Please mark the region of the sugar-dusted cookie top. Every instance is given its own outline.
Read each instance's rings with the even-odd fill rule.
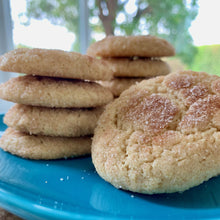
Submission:
[[[65,158],[81,156],[90,154],[91,150],[91,137],[86,136],[84,137],[55,137],[40,135],[31,135],[17,131],[11,128],[7,128],[0,140],[0,146],[3,150],[15,155],[25,158],[29,159],[42,160],[63,159]]]
[[[138,84],[131,87],[122,93],[120,97],[107,106],[100,118],[96,128],[92,146],[92,158],[96,169],[100,176],[117,187],[137,192],[152,194],[155,193],[168,193],[186,190],[203,182],[220,173],[220,77],[207,74],[203,72],[183,71],[142,81]]]
[[[94,82],[83,81],[79,80],[68,79],[49,77],[33,76],[29,75],[12,78],[4,83],[0,84],[0,98],[9,101],[21,104],[36,106],[64,108],[83,108],[96,107],[104,105],[111,101],[113,99],[113,95],[109,90]]]
[[[92,56],[99,57],[131,57],[135,56],[144,57],[156,57],[171,56],[175,55],[175,50],[173,46],[167,41],[164,39],[149,35],[140,35],[138,36],[109,36],[100,41],[98,41],[90,45],[90,46],[87,50],[87,54]]]
[[[32,49],[24,48],[20,48],[9,52],[5,54],[0,57],[0,70],[5,71],[45,76],[57,77],[77,79],[96,80],[108,80],[112,78],[112,72],[110,68],[102,61],[92,57],[78,53],[52,49],[44,49],[36,48]]]

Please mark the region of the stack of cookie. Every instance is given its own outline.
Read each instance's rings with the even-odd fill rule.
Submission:
[[[110,65],[113,70],[114,74],[114,78],[109,81],[99,81],[99,83],[105,87],[109,88],[113,93],[115,97],[119,96],[121,92],[128,88],[133,84],[149,78],[161,75],[165,75],[170,72],[170,68],[167,62],[161,60],[160,58],[166,56],[172,56],[175,54],[175,50],[171,44],[165,40],[151,35],[145,36],[109,36],[100,41],[93,44],[87,49],[87,54],[96,57],[101,57],[106,63]]]
[[[11,79],[0,85],[0,98],[17,103],[5,114],[4,121],[9,127],[5,132],[0,140],[0,147],[4,150],[25,158],[36,159],[57,159],[84,155],[90,153],[91,141],[95,126],[104,106],[113,99],[113,95],[109,90],[92,81],[98,80],[111,79],[112,72],[105,63],[100,60],[74,52],[69,52],[58,50],[36,49],[28,49],[22,48],[6,53],[0,57],[0,70],[26,74]]]

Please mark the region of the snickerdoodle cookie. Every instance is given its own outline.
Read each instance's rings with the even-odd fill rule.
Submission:
[[[147,35],[140,35],[138,36],[109,36],[100,41],[91,44],[87,50],[87,54],[96,57],[131,57],[135,56],[142,57],[155,57],[172,56],[175,54],[175,50],[171,44],[167,41],[164,39],[155,36]]]
[[[142,81],[142,82],[131,87],[122,93],[120,97],[109,104],[104,112],[101,116],[96,129],[92,145],[92,160],[99,175],[116,187],[136,192],[151,194],[156,193],[169,193],[187,190],[191,187],[198,185],[214,176],[220,174],[220,78],[203,72],[183,71]]]
[[[166,75],[170,72],[170,68],[168,64],[160,59],[156,59],[144,58],[132,57],[134,58],[109,58],[103,59],[107,64],[111,66],[113,71],[113,75],[116,77],[153,77],[161,75]]]
[[[113,96],[111,92],[97,83],[93,82],[59,78],[50,77],[46,77],[26,75],[26,76],[15,77],[0,85],[0,98],[3,99],[21,104],[36,106],[52,107],[63,108],[80,108],[85,107],[85,108],[102,106],[106,104],[112,100]]]
[[[65,158],[85,155],[90,154],[91,148],[91,137],[55,137],[36,135],[31,135],[15,130],[9,127],[4,133],[0,140],[0,146],[3,150],[24,158],[30,159],[34,159],[38,160],[40,159],[44,160],[59,159]]]
[[[116,77],[109,81],[99,81],[97,82],[103,86],[103,87],[107,88],[111,91],[114,96],[114,97],[118,97],[123,91],[127,89],[131,86],[145,79],[147,79],[147,77],[133,77],[135,78],[129,77]]]
[[[24,48],[20,48],[11,51],[5,54],[0,57],[0,70],[12,72],[23,73],[27,74],[54,77],[91,80],[108,80],[112,78],[112,70],[103,61],[89,56],[74,52],[69,52],[60,50],[50,49],[44,49],[36,48],[32,49]]]
[[[93,135],[98,119],[103,111],[102,107],[88,109],[72,108],[74,109],[58,108],[51,108],[32,106],[19,104],[15,104],[4,116],[4,123],[10,127],[25,133],[41,135],[52,136],[75,137],[89,135]]]

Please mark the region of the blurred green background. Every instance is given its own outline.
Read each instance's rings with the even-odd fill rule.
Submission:
[[[218,61],[220,54],[220,45],[194,46],[191,34],[189,30],[192,23],[197,17],[199,10],[198,0],[171,0],[167,1],[155,0],[89,0],[85,3],[88,14],[87,21],[88,19],[88,45],[108,35],[138,35],[149,34],[161,37],[169,41],[176,48],[176,56],[165,60],[170,63],[173,71],[184,69],[191,69],[197,71],[205,71],[212,74],[220,75],[220,65]],[[48,20],[51,24],[65,27],[68,31],[74,35],[74,39],[70,50],[76,51],[80,51],[80,41],[82,37],[80,34],[80,19],[80,0],[26,0],[25,3],[26,10],[19,14],[20,24],[27,27],[35,20]],[[15,47],[32,47],[31,46],[20,43]],[[11,4],[15,4],[16,1],[11,0]]]
[[[197,53],[196,53],[193,61],[189,67],[191,69],[198,71],[202,70],[203,71],[208,72],[211,74],[215,74],[220,76],[220,61],[219,63],[220,57],[220,45],[212,45],[208,46],[202,46],[195,48],[197,49]]]

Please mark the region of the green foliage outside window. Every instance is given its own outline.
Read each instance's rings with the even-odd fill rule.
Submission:
[[[115,34],[126,35],[149,34],[161,37],[168,40],[176,49],[177,54],[185,63],[190,64],[193,60],[196,50],[192,43],[192,38],[188,31],[192,20],[194,20],[198,12],[197,0],[171,0],[167,1],[155,0],[136,0],[134,5],[129,10],[129,5],[132,2],[128,0],[88,0],[88,4],[90,16],[89,19],[92,36],[96,33],[105,33],[106,35]],[[27,17],[40,19],[47,18],[54,24],[64,25],[69,31],[76,34],[76,40],[73,49],[77,51],[79,43],[79,28],[78,24],[79,12],[79,0],[27,0]]]
[[[188,67],[191,69],[195,71],[204,71],[211,74],[215,74],[220,76],[220,61],[219,63],[220,57],[220,45],[212,45],[208,46],[201,46],[197,48],[198,51],[196,55],[195,54],[194,62]]]

